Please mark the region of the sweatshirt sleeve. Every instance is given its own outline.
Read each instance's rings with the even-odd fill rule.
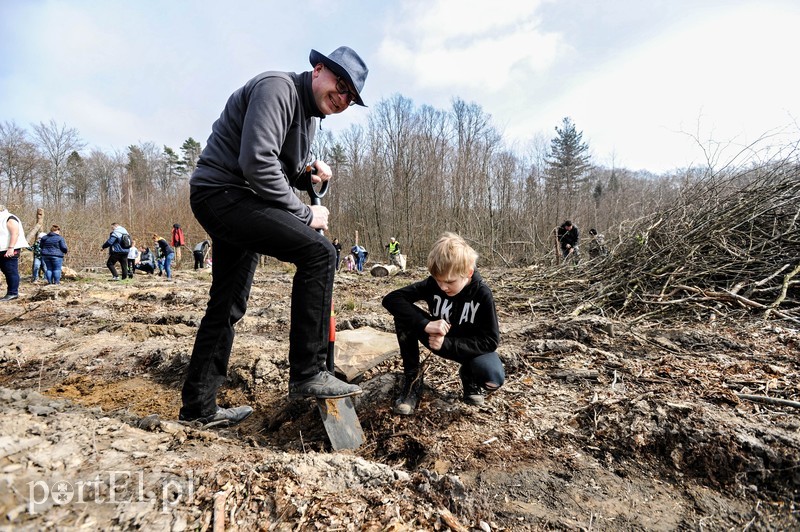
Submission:
[[[430,314],[426,311],[414,304],[419,301],[425,301],[429,291],[427,288],[427,280],[423,280],[391,292],[384,297],[381,304],[399,321],[408,325],[421,332],[431,320]]]
[[[261,197],[288,211],[308,225],[312,217],[310,208],[301,201],[292,189],[279,158],[282,148],[296,111],[297,100],[295,87],[289,80],[279,77],[268,77],[256,83],[252,90],[242,126],[241,146],[238,163],[250,187]]]

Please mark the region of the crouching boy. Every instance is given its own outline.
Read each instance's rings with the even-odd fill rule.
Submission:
[[[463,399],[466,403],[479,406],[484,403],[484,397],[504,384],[505,376],[504,368],[496,351],[499,341],[499,329],[493,294],[475,269],[477,254],[461,236],[446,232],[434,245],[427,258],[428,278],[392,292],[384,297],[382,304],[393,316],[404,369],[404,379],[400,394],[394,404],[394,413],[411,416],[418,406],[423,386],[423,378],[420,372],[420,343],[437,355],[460,364],[459,374],[463,388]],[[427,312],[414,304],[423,300],[427,305]]]

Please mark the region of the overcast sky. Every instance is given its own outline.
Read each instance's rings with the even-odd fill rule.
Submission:
[[[419,105],[448,109],[455,97],[480,105],[511,145],[522,147],[538,134],[549,140],[565,115],[572,118],[598,163],[661,172],[706,160],[692,137],[724,145],[723,158],[768,133],[770,145],[781,146],[799,138],[797,121],[800,116],[800,2],[796,0],[396,0],[283,1],[263,0],[61,0],[0,0],[0,122],[13,122],[31,132],[31,123],[55,121],[78,130],[89,147],[109,151],[148,141],[177,149],[190,136],[203,144],[228,95],[253,76],[265,70],[308,71],[308,53],[313,48],[327,54],[342,44],[353,47],[371,68],[362,96],[368,106],[399,93]],[[325,120],[324,126],[336,132],[367,119],[369,109],[354,108]]]

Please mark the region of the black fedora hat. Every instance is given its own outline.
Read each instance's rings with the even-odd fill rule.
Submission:
[[[351,86],[355,89],[356,95],[354,102],[359,105],[366,107],[361,97],[360,92],[362,91],[368,72],[367,66],[357,53],[352,49],[342,45],[327,56],[326,56],[317,51],[312,48],[309,58],[311,65],[316,66],[319,62],[328,68],[338,76],[342,78]]]

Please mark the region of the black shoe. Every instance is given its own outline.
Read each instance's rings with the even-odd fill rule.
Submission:
[[[19,296],[15,294],[13,295],[8,294],[1,298],[0,297],[0,301],[8,301],[15,300],[19,298]]]
[[[404,374],[404,383],[400,394],[396,399],[394,405],[393,412],[400,415],[413,415],[419,403],[421,397],[423,385],[423,377],[420,373]]]
[[[316,375],[302,381],[296,382],[289,381],[289,399],[297,399],[305,397],[313,397],[325,399],[336,398],[359,395],[363,392],[359,386],[347,383],[337,378],[328,371],[321,371]]]
[[[223,427],[227,427],[235,425],[241,422],[247,418],[252,414],[253,410],[250,406],[243,406],[233,407],[224,409],[219,406],[215,414],[209,416],[194,418],[188,418],[183,415],[179,416],[179,420],[199,424],[202,428]]]
[[[463,401],[468,404],[475,406],[482,406],[485,402],[485,397],[488,391],[474,381],[468,368],[464,365],[462,365],[459,370],[459,375],[462,383],[463,391]]]

